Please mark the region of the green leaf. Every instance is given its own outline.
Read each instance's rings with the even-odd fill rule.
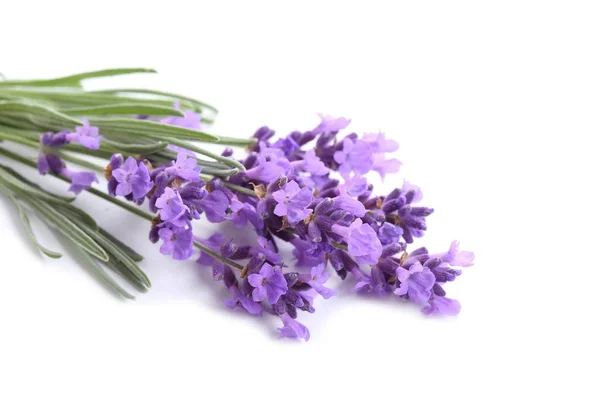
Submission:
[[[207,108],[215,112],[219,112],[216,108],[208,104],[189,97],[162,91],[146,89],[124,88],[126,89],[118,89],[100,90],[89,92],[92,93],[101,93],[124,94],[142,94],[153,95],[168,98],[172,101],[182,101],[187,102],[194,106],[197,110],[201,110],[203,108]]]
[[[7,185],[13,188],[13,190],[18,192],[23,195],[31,197],[32,196],[43,199],[53,203],[65,204],[66,205],[76,198],[72,198],[55,195],[44,190],[38,185],[29,181],[13,170],[5,166],[0,166],[0,179]]]
[[[116,104],[70,108],[62,110],[65,114],[78,116],[97,115],[138,115],[161,116],[176,116],[183,117],[186,115],[183,112],[172,107],[169,107],[157,105],[142,105],[134,103],[118,103]]]
[[[50,205],[44,202],[34,201],[28,201],[28,199],[23,199],[28,202],[29,206],[38,212],[47,222],[55,227],[74,244],[78,246],[100,260],[104,261],[108,261],[109,257],[107,253],[88,233],[93,231],[88,228],[88,232],[83,230],[73,221],[66,216],[59,213]]]
[[[103,246],[110,255],[112,260],[121,264],[141,283],[145,286],[149,288],[151,285],[150,281],[145,273],[143,272],[132,258],[116,244],[110,240],[110,239],[99,232],[92,231],[82,225],[82,228],[100,244]]]
[[[119,151],[127,152],[131,153],[148,154],[154,153],[160,151],[164,149],[168,146],[168,142],[158,142],[145,144],[131,143],[122,143],[118,142],[108,139],[104,138],[104,142],[110,145]]]
[[[142,120],[119,118],[107,118],[105,119],[90,119],[91,124],[100,128],[100,131],[106,135],[115,134],[119,135],[128,134],[132,136],[153,138],[167,141],[171,141],[169,137],[196,141],[211,142],[218,142],[219,138],[214,135],[194,130],[147,120]]]
[[[58,111],[52,108],[31,102],[14,100],[16,101],[0,101],[0,115],[16,118],[24,119],[34,125],[46,129],[50,129],[57,130],[65,128],[69,129],[75,126],[82,125],[82,122]]]
[[[29,218],[25,212],[24,208],[17,199],[12,196],[8,197],[13,203],[17,209],[24,229],[27,235],[33,244],[44,254],[49,257],[54,258],[58,258],[62,257],[62,254],[50,250],[40,244],[35,235],[32,229]]]
[[[99,233],[104,236],[111,241],[117,246],[132,259],[137,262],[141,261],[145,258],[130,247],[125,244],[108,232],[100,227],[99,228]]]
[[[103,283],[110,289],[118,295],[128,299],[134,300],[136,298],[129,293],[118,284],[98,263],[98,261],[87,253],[76,246],[73,247],[84,266],[88,268],[90,272],[98,278]]]
[[[115,76],[120,75],[136,73],[156,73],[155,69],[139,68],[122,68],[120,69],[107,69],[88,72],[76,74],[58,78],[42,80],[8,80],[0,82],[0,85],[13,85],[36,86],[59,86],[63,85],[68,86],[79,86],[82,80],[94,78]]]

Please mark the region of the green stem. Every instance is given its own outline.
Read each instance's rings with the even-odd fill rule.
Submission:
[[[245,268],[241,265],[232,260],[228,259],[224,257],[207,247],[197,240],[194,240],[194,246],[198,248],[202,251],[208,254],[214,258],[235,268],[241,271]]]
[[[102,173],[104,172],[104,168],[100,166],[82,159],[73,156],[67,153],[59,151],[55,151],[54,153],[64,160],[71,162],[92,170]]]
[[[223,184],[227,187],[233,190],[246,195],[254,197],[258,197],[254,191],[231,183],[226,181],[222,181]],[[214,176],[209,175],[205,174],[200,174],[199,177],[205,180],[210,181]]]
[[[235,160],[219,155],[203,149],[185,141],[172,137],[167,140],[172,144],[184,148],[203,155],[213,159],[229,166],[233,168],[237,168],[241,171],[245,171],[246,169],[243,164]]]

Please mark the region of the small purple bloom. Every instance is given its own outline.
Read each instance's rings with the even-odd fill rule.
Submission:
[[[460,313],[461,307],[460,303],[456,300],[440,296],[433,295],[431,299],[429,300],[429,304],[421,310],[424,314],[431,315],[439,315],[454,316]]]
[[[319,176],[327,175],[330,171],[320,159],[316,154],[314,148],[306,152],[302,161],[301,162],[301,166],[302,170],[314,175]]]
[[[243,293],[242,293],[237,285],[233,285],[228,288],[232,297],[229,299],[225,300],[225,305],[230,308],[233,309],[239,306],[243,308],[249,313],[253,315],[260,315],[262,311],[260,304],[255,302]]]
[[[198,175],[202,169],[197,165],[197,161],[195,157],[188,157],[188,154],[184,152],[179,152],[177,156],[177,160],[172,162],[172,165],[166,168],[165,172],[172,175],[192,182],[196,182],[200,180]]]
[[[227,211],[230,205],[228,196],[222,191],[220,190],[214,190],[203,198],[200,203],[203,209],[208,220],[213,223],[222,222],[227,219]]]
[[[40,142],[43,147],[60,147],[70,142],[67,137],[68,132],[61,132],[57,133],[49,132],[45,132],[40,138]]]
[[[238,227],[245,227],[249,221],[256,229],[262,229],[264,225],[264,221],[257,216],[256,210],[253,206],[247,203],[240,202],[236,197],[232,197],[230,206],[231,212],[229,219]]]
[[[83,119],[82,121],[84,125],[75,127],[75,133],[69,133],[66,135],[68,142],[76,142],[89,149],[95,150],[99,149],[102,136],[99,133],[99,129],[94,126],[90,126],[90,125],[87,119]]]
[[[112,171],[112,175],[118,183],[115,190],[115,193],[120,196],[133,195],[134,200],[142,199],[150,190],[153,186],[148,169],[143,161],[138,163],[133,157],[128,157],[123,166]],[[115,159],[115,163],[120,160]],[[113,162],[111,157],[111,166]]]
[[[418,262],[410,266],[409,270],[399,266],[396,271],[397,277],[401,284],[394,292],[397,295],[402,296],[407,295],[410,300],[415,303],[425,303],[431,296],[433,286],[436,280],[434,275],[429,268],[425,268]]]
[[[178,219],[185,214],[188,209],[183,203],[180,194],[169,187],[166,187],[164,192],[156,201],[155,205],[160,211],[160,216],[162,221],[167,221],[172,222]]]
[[[350,124],[351,120],[342,117],[336,118],[329,115],[318,114],[321,119],[321,121],[319,125],[313,129],[313,132],[318,133],[334,133],[346,128]]]
[[[373,170],[379,173],[383,181],[386,174],[393,174],[399,171],[402,164],[399,160],[395,159],[385,159],[385,155],[382,153],[373,154]]]
[[[352,197],[357,197],[368,191],[369,185],[367,179],[363,177],[359,176],[355,176],[345,182],[345,190],[348,195]]]
[[[164,124],[182,127],[195,130],[200,130],[201,126],[201,118],[200,114],[190,110],[183,110],[184,117],[175,116],[171,116],[161,119],[160,122]],[[177,102],[173,106],[174,108],[179,110],[180,106]]]
[[[355,267],[350,270],[356,281],[355,286],[353,290],[359,293],[364,293],[372,291],[375,287],[375,283],[372,278],[372,277],[367,274],[358,267]]]
[[[80,172],[76,172],[69,170],[65,168],[61,173],[70,180],[71,184],[68,190],[78,194],[82,191],[89,188],[94,182],[98,182],[98,179],[95,173],[86,171]]]
[[[38,158],[37,165],[40,174],[44,175],[49,172],[56,175],[60,175],[66,167],[63,161],[56,155],[52,153],[41,153]]]
[[[382,245],[395,244],[399,242],[402,234],[402,229],[397,226],[387,222],[384,222],[382,226],[378,229],[378,237]]]
[[[399,147],[398,143],[394,140],[390,139],[386,139],[384,133],[370,133],[363,135],[361,140],[369,144],[371,147],[374,153],[387,153],[396,151]]]
[[[348,253],[354,257],[359,264],[368,264],[372,265],[377,263],[382,253],[383,248],[373,228],[367,224],[363,224],[362,220],[358,218],[348,227],[338,225],[333,225],[332,231],[341,236],[345,240],[348,245]]]
[[[265,256],[265,259],[269,262],[273,264],[277,264],[281,263],[281,256],[278,254],[274,245],[271,241],[266,238],[262,236],[257,236],[257,242],[258,246],[252,247],[250,250],[250,254],[253,255],[261,254]]]
[[[286,176],[292,167],[289,161],[285,158],[273,158],[267,161],[267,159],[263,156],[258,156],[258,165],[246,171],[245,175],[252,180],[260,181],[265,183],[269,183],[283,176]]]
[[[294,247],[293,254],[296,259],[296,267],[313,267],[325,262],[325,254],[321,248],[316,244],[310,241],[304,240],[299,239],[301,238],[294,238],[291,243],[292,243]]]
[[[158,233],[160,238],[164,241],[160,248],[160,252],[166,255],[173,254],[173,258],[177,260],[185,260],[189,258],[193,255],[193,235],[191,227],[185,228],[169,225],[169,227],[164,227],[160,229]]]
[[[327,299],[335,295],[336,291],[326,287],[324,285],[329,278],[329,273],[325,271],[325,264],[320,264],[312,268],[310,275],[301,275],[299,279],[303,282],[307,283],[311,287],[324,298]]]
[[[310,334],[307,328],[302,324],[298,322],[291,317],[286,313],[280,316],[283,323],[284,324],[282,328],[278,328],[280,332],[280,338],[288,337],[289,338],[298,338],[303,339],[307,342],[310,338]]]
[[[306,187],[301,189],[296,181],[290,181],[280,190],[273,193],[273,197],[278,203],[274,210],[275,214],[281,217],[285,216],[290,224],[294,224],[307,218],[313,211],[307,208],[313,202],[313,196],[311,190]]]
[[[355,216],[361,218],[366,214],[366,210],[364,204],[357,200],[351,197],[345,193],[343,193],[338,196],[334,198],[333,204],[333,208],[351,212]]]
[[[474,258],[475,256],[473,252],[463,251],[459,250],[459,241],[453,241],[448,252],[432,256],[433,257],[440,257],[442,261],[447,263],[453,266],[468,267],[473,265]]]
[[[371,148],[369,145],[359,140],[354,141],[348,138],[343,139],[343,149],[334,153],[334,159],[339,165],[338,171],[345,177],[348,177],[352,173],[359,175],[365,174],[371,170],[373,166],[373,162]]]
[[[275,304],[283,294],[284,294],[288,291],[287,283],[283,274],[279,268],[275,268],[269,264],[265,263],[261,268],[259,273],[248,275],[248,283],[255,288],[252,293],[253,301],[258,302],[267,299],[270,304]]]

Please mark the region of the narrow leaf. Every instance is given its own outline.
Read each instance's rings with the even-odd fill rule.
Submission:
[[[19,216],[22,223],[24,229],[27,235],[33,244],[44,254],[49,257],[54,258],[58,258],[62,257],[62,254],[50,250],[40,244],[35,235],[33,231],[31,226],[30,221],[23,207],[17,199],[11,196],[10,195],[10,199],[18,210]]]
[[[134,300],[136,298],[124,289],[99,265],[97,260],[91,256],[87,252],[82,250],[76,246],[73,246],[76,253],[81,261],[86,268],[104,284],[118,295],[128,299]]]
[[[66,216],[59,213],[50,205],[44,202],[40,202],[34,200],[27,203],[40,214],[47,222],[55,227],[72,242],[95,257],[103,261],[108,261],[109,258],[107,253],[92,237]]]
[[[0,85],[14,85],[37,86],[53,86],[68,85],[79,86],[81,81],[87,79],[103,77],[107,77],[135,73],[155,73],[156,71],[152,69],[142,68],[123,68],[119,69],[108,69],[76,74],[58,78],[42,80],[8,80],[0,82]]]
[[[169,107],[157,105],[142,105],[134,103],[122,103],[118,104],[113,104],[96,106],[80,107],[64,109],[63,112],[68,115],[82,116],[93,115],[137,115],[160,116],[176,116],[183,117],[185,116],[183,112],[172,107]]]
[[[90,119],[91,124],[99,127],[104,134],[129,134],[133,136],[154,138],[168,141],[170,137],[181,139],[186,139],[195,141],[212,142],[218,142],[219,138],[214,135],[194,130],[147,120],[142,120],[119,118],[107,118],[105,119]]]
[[[93,91],[92,93],[106,93],[129,94],[145,94],[158,96],[168,98],[174,101],[183,101],[188,102],[195,106],[198,109],[207,108],[215,112],[219,112],[216,108],[208,104],[189,97],[162,91],[146,89],[130,89],[126,88],[124,89],[114,89]]]
[[[144,257],[138,253],[130,247],[125,244],[108,232],[100,227],[99,228],[99,233],[104,236],[111,241],[117,246],[132,259],[137,262],[142,261]]]

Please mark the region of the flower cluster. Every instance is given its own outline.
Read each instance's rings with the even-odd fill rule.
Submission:
[[[339,137],[351,122],[347,119],[321,116],[321,123],[309,132],[296,131],[274,141],[275,132],[264,126],[254,134],[256,142],[241,162],[246,169],[223,180],[219,178],[200,179],[196,156],[178,147],[176,160],[154,168],[148,161],[114,155],[107,169],[109,192],[140,204],[148,198],[150,209],[157,214],[150,232],[152,242],[162,241],[160,252],[181,260],[192,257],[194,245],[201,250],[198,262],[212,267],[214,279],[223,281],[232,296],[226,303],[228,307],[239,307],[251,314],[260,315],[265,309],[282,319],[281,336],[309,339],[308,328],[296,321],[298,310],[314,312],[313,301],[317,295],[328,299],[336,293],[326,286],[329,266],[341,279],[354,278],[356,291],[393,295],[421,306],[424,314],[453,315],[460,311],[460,303],[446,296],[443,285],[461,275],[461,270],[454,268],[472,266],[474,254],[460,250],[456,241],[446,253],[431,254],[423,247],[408,253],[407,246],[427,230],[426,219],[434,210],[417,204],[423,199],[420,188],[407,182],[385,195],[377,195],[368,179],[372,171],[383,177],[399,170],[401,162],[386,155],[397,150],[398,144],[381,133],[360,135],[352,133]],[[256,235],[255,246],[239,246],[232,240],[218,233],[206,239],[193,235],[192,221],[202,216],[212,223],[230,222],[239,228],[248,227]],[[292,245],[296,270],[285,263],[279,248],[284,241]],[[174,118],[161,122],[190,127],[200,118],[187,111],[185,118]],[[232,157],[231,150],[224,150],[223,156]]]
[[[69,190],[77,194],[91,186],[91,184],[98,181],[95,173],[86,171],[78,172],[69,169],[61,158],[55,151],[66,144],[72,143],[76,143],[88,149],[93,150],[99,149],[101,138],[97,127],[90,126],[87,120],[83,119],[83,126],[76,126],[75,132],[67,131],[62,131],[57,133],[47,132],[40,137],[41,150],[37,163],[39,172],[43,175],[50,173],[59,176],[63,176],[69,179],[71,183]]]

